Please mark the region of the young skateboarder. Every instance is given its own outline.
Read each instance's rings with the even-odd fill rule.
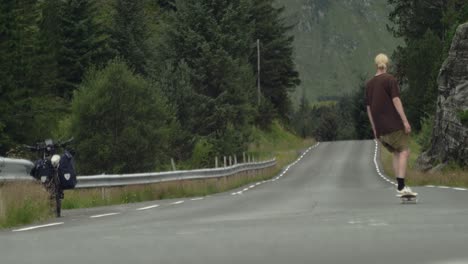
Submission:
[[[405,185],[405,181],[407,164],[410,151],[409,146],[411,127],[406,117],[400,97],[400,93],[397,80],[392,75],[387,73],[389,58],[384,54],[378,54],[375,59],[375,64],[377,68],[377,72],[373,78],[367,82],[365,96],[368,116],[374,133],[375,138],[379,140],[383,146],[393,154],[393,168],[398,181],[397,193],[400,195],[418,195]]]

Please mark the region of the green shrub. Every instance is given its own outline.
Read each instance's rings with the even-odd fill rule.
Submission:
[[[203,138],[197,141],[193,150],[193,152],[191,160],[191,164],[193,168],[202,168],[206,167],[209,168],[214,167],[214,158],[216,154],[214,152],[214,148],[213,144],[208,141],[207,139]]]
[[[79,89],[74,94],[70,124],[65,121],[62,125],[71,129],[70,133],[75,137],[77,167],[80,174],[109,173],[127,173],[152,171],[161,160],[171,160],[167,157],[170,147],[170,137],[173,132],[174,118],[158,88],[154,86],[142,77],[133,73],[123,61],[113,60],[102,70],[93,69],[89,71]]]
[[[421,150],[424,151],[428,150],[430,146],[431,142],[432,135],[432,131],[434,124],[434,116],[430,116],[422,119],[421,124],[421,129],[419,133],[416,137],[416,142],[421,146]]]

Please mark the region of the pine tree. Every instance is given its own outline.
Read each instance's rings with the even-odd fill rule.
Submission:
[[[147,73],[147,62],[150,58],[150,50],[147,43],[149,36],[148,26],[147,26],[144,1],[140,0],[116,0],[115,7],[116,11],[114,15],[114,28],[112,35],[114,49],[117,50],[119,56],[127,61],[129,65],[135,69],[137,73],[143,74]]]
[[[58,51],[58,62],[59,74],[58,93],[65,98],[70,99],[73,91],[79,85],[86,70],[89,66],[94,65],[103,66],[113,55],[112,51],[109,46],[109,36],[105,34],[95,19],[96,11],[94,7],[94,1],[86,0],[66,0],[63,5],[60,22],[60,47]]]
[[[184,60],[189,70],[189,78],[192,91],[190,101],[177,101],[178,112],[189,112],[189,117],[180,122],[182,127],[186,128],[190,133],[200,137],[209,137],[215,145],[216,150],[225,153],[238,153],[245,147],[247,126],[252,120],[252,106],[254,87],[254,81],[251,68],[248,62],[252,41],[252,26],[248,13],[250,6],[249,1],[243,0],[228,1],[224,0],[215,2],[207,0],[177,1],[177,11],[172,14],[164,36],[167,48],[161,53],[166,57],[162,59],[176,67]],[[222,140],[230,128],[234,128],[236,135],[231,137],[234,142],[227,142]],[[197,106],[189,111],[185,110],[192,105]]]
[[[260,40],[260,58],[261,70],[259,75],[257,68],[257,49],[256,45],[251,51],[250,62],[258,78],[260,74],[261,86],[261,91],[264,97],[271,102],[281,118],[286,120],[291,113],[292,109],[292,104],[289,95],[300,83],[299,75],[295,68],[293,57],[293,46],[294,38],[290,33],[292,26],[287,25],[283,17],[284,7],[280,8],[274,7],[274,0],[254,0],[251,12],[251,17],[255,26],[253,37],[253,41]]]
[[[29,140],[34,135],[33,126],[34,119],[31,107],[31,98],[40,88],[40,82],[38,81],[36,69],[37,63],[37,41],[38,33],[37,22],[39,18],[39,8],[37,0],[26,0],[18,1],[2,0],[0,3],[0,54],[1,58],[0,63],[0,128],[5,135],[0,138],[0,153],[4,153],[15,144]]]

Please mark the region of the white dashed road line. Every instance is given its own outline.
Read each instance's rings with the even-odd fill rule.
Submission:
[[[198,198],[192,198],[191,201],[197,201],[202,200],[205,198],[200,198],[202,197]]]
[[[172,205],[176,205],[184,203],[186,201],[178,201],[176,202],[170,204]]]
[[[234,192],[230,194],[233,196],[243,194],[243,192],[247,192],[247,191],[256,187],[260,185],[261,184],[268,182],[275,182],[279,180],[281,178],[288,172],[290,168],[294,166],[302,160],[309,151],[317,147],[320,143],[319,141],[318,143],[313,146],[308,148],[299,158],[287,166],[281,173],[281,174],[274,178],[270,180],[259,182],[248,187],[239,192]]]
[[[141,208],[135,209],[138,211],[148,210],[151,209],[159,207],[159,205],[151,205],[153,206],[149,206]]]
[[[90,218],[98,218],[110,216],[118,215],[121,213],[107,213],[109,214],[105,214],[90,216]]]
[[[61,222],[57,223],[53,223],[44,225],[34,226],[29,227],[25,228],[17,229],[11,231],[15,232],[20,232],[32,230],[42,228],[48,227],[61,225],[65,223],[64,222]]]

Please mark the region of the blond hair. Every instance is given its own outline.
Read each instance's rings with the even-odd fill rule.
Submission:
[[[387,68],[389,61],[389,60],[386,54],[380,53],[375,58],[375,63],[378,69],[382,69],[382,70]]]

